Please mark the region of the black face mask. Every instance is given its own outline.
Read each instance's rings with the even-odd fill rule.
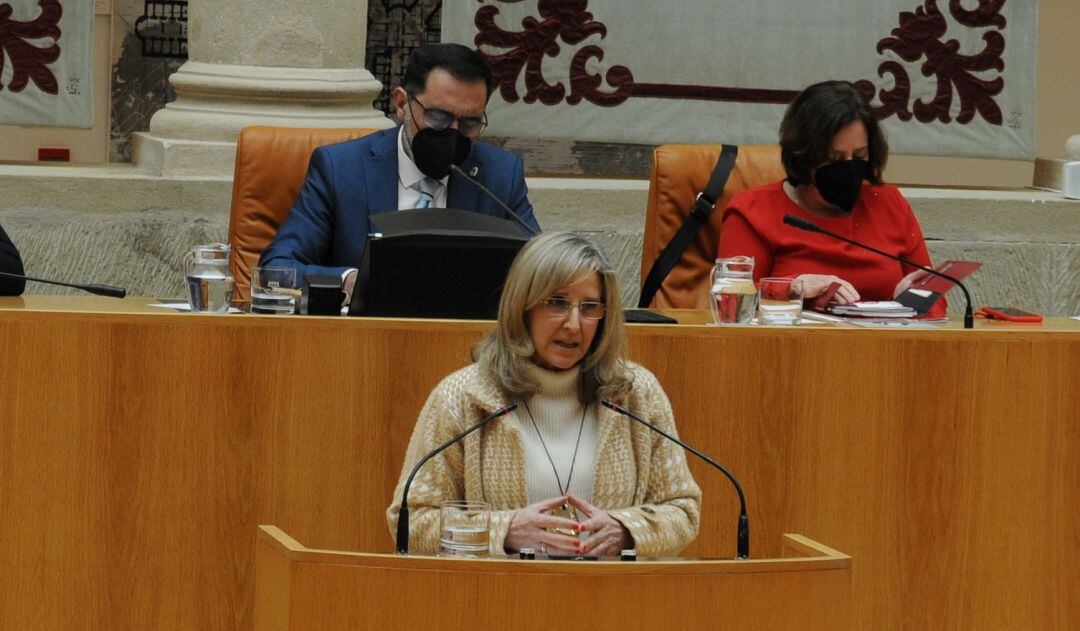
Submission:
[[[429,128],[425,128],[417,132],[411,141],[412,157],[419,170],[427,176],[436,180],[440,180],[448,175],[452,164],[460,165],[470,156],[473,141],[455,129],[450,128],[440,131]]]
[[[849,160],[834,162],[822,166],[817,169],[814,176],[814,184],[824,200],[836,206],[847,213],[851,213],[859,198],[863,180],[867,179],[869,172],[869,166],[866,160],[857,158]]]

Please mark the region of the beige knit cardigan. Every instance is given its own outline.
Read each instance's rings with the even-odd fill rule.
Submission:
[[[701,491],[688,470],[683,449],[637,423],[598,405],[597,432],[597,455],[592,502],[624,525],[633,537],[639,557],[675,555],[695,538],[699,529]],[[415,552],[438,551],[439,504],[446,500],[486,501],[492,505],[491,551],[502,554],[507,529],[516,510],[527,505],[524,453],[516,422],[502,416],[430,460],[419,471],[410,490],[410,549]],[[407,475],[423,455],[511,401],[488,373],[474,363],[446,377],[431,393],[415,424],[392,505],[386,511],[392,537],[396,531],[401,493]],[[630,363],[634,388],[618,402],[668,432],[676,434],[671,404],[655,376],[643,367]]]

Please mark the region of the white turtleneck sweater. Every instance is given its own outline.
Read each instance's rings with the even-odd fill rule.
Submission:
[[[580,367],[556,372],[534,366],[529,369],[540,384],[540,391],[529,399],[514,412],[524,449],[527,497],[530,504],[561,495],[552,462],[564,487],[569,476],[569,491],[577,497],[591,502],[597,453],[597,418],[595,401],[585,406],[578,398],[580,374]],[[575,446],[578,455],[574,461]],[[530,419],[529,410],[536,425]],[[580,430],[580,444],[577,438]]]

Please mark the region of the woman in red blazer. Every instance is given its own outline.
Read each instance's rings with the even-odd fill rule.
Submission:
[[[882,182],[882,174],[888,155],[888,144],[865,95],[849,81],[828,81],[805,88],[788,107],[780,128],[781,158],[787,174],[786,180],[737,193],[725,210],[717,256],[724,258],[745,254],[755,259],[754,277],[778,276],[803,279],[805,299],[817,297],[836,281],[840,286],[832,301],[844,304],[860,300],[891,300],[924,273],[822,234],[801,231],[782,222],[786,213],[802,217],[849,238],[929,267],[931,263],[921,230],[910,206],[896,187]]]

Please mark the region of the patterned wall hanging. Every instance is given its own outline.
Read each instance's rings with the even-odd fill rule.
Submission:
[[[826,79],[851,79],[870,95],[897,153],[1028,159],[1034,158],[1034,86],[1037,1],[1031,0],[878,0],[858,3],[847,0],[754,0],[681,0],[676,3],[629,0],[448,0],[443,5],[443,40],[472,44],[486,54],[498,75],[499,89],[489,108],[492,134],[522,137],[637,143],[691,142],[774,143],[785,106],[802,87]]]
[[[5,0],[0,6],[0,124],[90,128],[93,124],[93,108],[91,75],[93,11],[95,3],[84,0]]]

